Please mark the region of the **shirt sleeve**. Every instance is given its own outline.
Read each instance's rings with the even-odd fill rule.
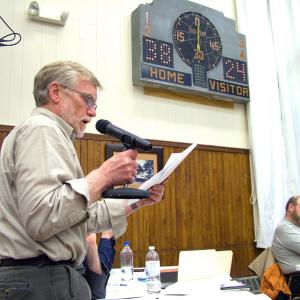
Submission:
[[[127,222],[127,217],[124,204],[124,200],[116,199],[103,199],[103,200],[95,202],[89,206],[89,214],[90,216],[88,220],[88,232],[101,232],[105,230],[112,229],[114,234],[115,238],[117,238],[124,234],[127,228],[128,223]]]
[[[73,144],[69,137],[65,134],[56,126],[33,126],[28,129],[21,132],[18,137],[15,148],[15,180],[20,218],[27,232],[33,240],[43,241],[70,227],[83,221],[89,217],[88,208],[88,200],[87,185],[84,179],[77,179],[83,176]]]
[[[282,245],[283,245],[288,249],[300,255],[300,241],[299,228],[295,226],[297,225],[288,224],[284,224],[277,232],[277,237]]]

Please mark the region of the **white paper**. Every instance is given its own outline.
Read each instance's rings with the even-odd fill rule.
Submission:
[[[198,144],[194,143],[191,145],[182,152],[180,153],[172,153],[170,157],[162,170],[160,171],[148,180],[143,183],[139,188],[140,189],[147,190],[153,186],[153,185],[162,183],[165,179],[166,180],[175,169],[191,152],[197,145]]]
[[[209,299],[214,300],[218,299],[227,300],[270,300],[270,298],[264,294],[260,294],[256,295],[251,293],[248,291],[242,291],[238,290],[234,291],[226,291],[220,290],[220,286],[222,283],[226,283],[232,278],[228,275],[218,276],[212,278],[185,282],[177,282],[169,286],[164,290],[162,290],[158,298],[162,300],[190,300]],[[127,300],[131,299],[136,300],[154,300],[158,296],[151,294],[147,294],[146,282],[137,280],[140,277],[145,275],[140,272],[134,272],[134,279],[128,282],[121,281],[121,273],[120,269],[112,269],[111,272],[107,287],[107,294],[106,299],[113,300],[119,300],[123,299]]]
[[[221,287],[241,287],[241,288],[247,285],[241,282],[239,282],[235,280],[230,280],[221,284]]]
[[[227,291],[220,290],[220,286],[224,281],[224,277],[220,276],[212,278],[197,280],[190,281],[184,282],[177,282],[174,284],[169,286],[162,292],[162,296],[166,296],[159,299],[164,298],[169,299],[170,295],[175,295],[173,296],[184,300],[205,299],[209,299],[216,300],[214,299],[231,300],[254,300],[258,299],[265,300],[271,299],[264,294],[260,294],[256,295],[248,291],[238,290],[225,290]],[[185,296],[174,296],[177,294],[185,294]],[[225,283],[227,280],[225,278]]]
[[[114,300],[121,299],[129,299],[142,298],[147,295],[146,282],[142,282],[137,279],[142,273],[134,273],[133,280],[127,281],[121,281],[121,269],[112,269],[110,273],[110,277],[108,282],[106,299]]]

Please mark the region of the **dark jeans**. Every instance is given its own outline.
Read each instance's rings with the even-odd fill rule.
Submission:
[[[60,264],[62,265],[30,266],[0,266],[0,300],[71,300],[91,300],[91,294],[90,289],[86,281],[78,271],[69,265]]]
[[[285,276],[286,281],[291,291],[292,295],[293,296],[285,295],[281,291],[276,299],[277,300],[285,300],[296,299],[300,299],[300,272],[296,272]]]
[[[106,294],[106,288],[107,284],[110,274],[106,267],[102,264],[102,274],[100,275],[93,272],[87,268],[86,269],[85,273],[83,275],[86,280],[88,283],[91,290],[92,296],[92,300],[100,299],[105,298]]]

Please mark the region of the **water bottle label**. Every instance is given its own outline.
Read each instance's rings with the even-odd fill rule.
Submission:
[[[160,262],[158,261],[147,261],[145,264],[146,267],[146,271],[147,275],[152,277],[153,276],[160,276]]]
[[[132,280],[133,278],[133,268],[131,267],[122,267],[121,270],[121,280],[126,281]]]

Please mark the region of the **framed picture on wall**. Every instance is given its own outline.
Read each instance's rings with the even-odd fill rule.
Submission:
[[[139,187],[141,184],[149,179],[159,171],[163,168],[163,147],[154,146],[150,152],[143,151],[139,151],[137,158],[138,165],[137,174],[136,178],[134,183],[130,184],[129,187]],[[105,158],[107,159],[120,152],[122,152],[124,147],[123,144],[105,144]]]

